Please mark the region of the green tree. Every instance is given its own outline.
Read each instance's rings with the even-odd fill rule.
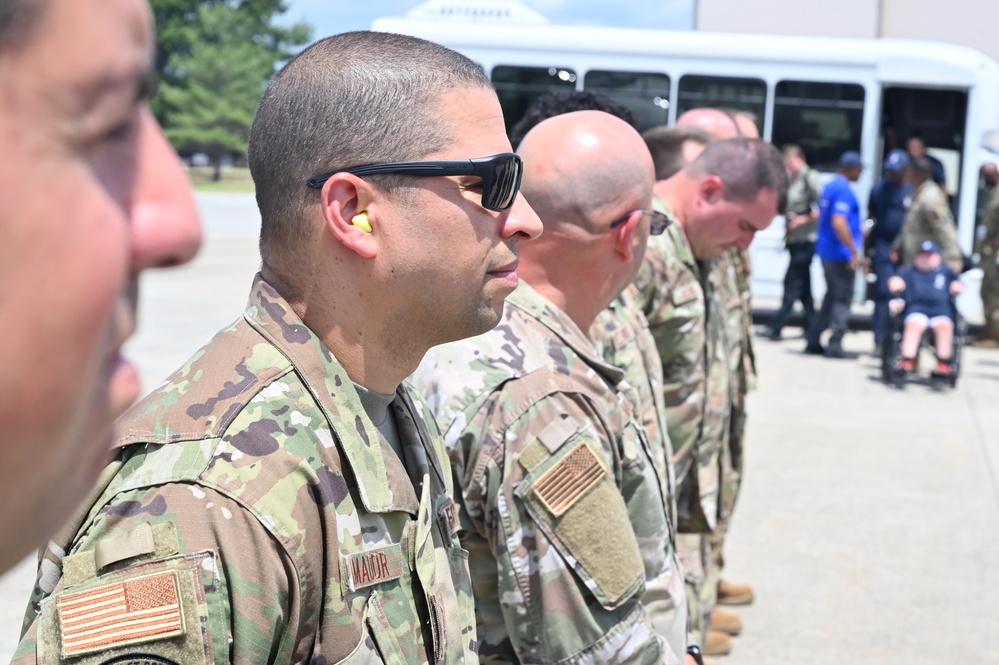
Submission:
[[[283,0],[151,0],[157,22],[157,67],[161,83],[153,108],[175,148],[182,151],[202,151],[214,156],[216,180],[220,175],[219,168],[222,154],[245,152],[247,132],[260,97],[279,62],[288,58],[295,47],[309,41],[311,29],[302,23],[288,28],[271,25],[275,15],[286,10]]]

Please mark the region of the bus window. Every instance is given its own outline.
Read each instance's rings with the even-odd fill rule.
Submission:
[[[667,75],[655,73],[640,73],[617,71],[594,71],[586,72],[584,79],[584,89],[605,95],[635,112],[639,119],[639,131],[644,131],[652,127],[666,124],[669,105],[670,80]]]
[[[526,111],[543,93],[575,90],[577,76],[573,70],[562,67],[527,67],[500,65],[493,68],[491,77],[501,104],[508,134],[513,126],[521,119]]]
[[[791,142],[801,146],[810,165],[814,168],[825,171],[836,171],[840,154],[849,150],[860,150],[865,92],[864,88],[859,84],[785,81],[776,84],[772,142],[779,147]]]
[[[685,75],[679,81],[677,105],[677,117],[691,109],[709,107],[737,110],[747,114],[753,119],[762,137],[764,122],[767,88],[764,81],[757,79],[695,75]]]

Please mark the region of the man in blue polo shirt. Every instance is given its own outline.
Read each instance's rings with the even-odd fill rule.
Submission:
[[[823,189],[820,206],[816,252],[822,261],[827,289],[820,312],[809,331],[805,353],[835,358],[848,358],[842,347],[842,339],[847,329],[854,284],[855,272],[861,261],[862,234],[859,203],[849,184],[858,179],[863,169],[861,157],[856,151],[847,151],[840,157],[839,172]],[[820,344],[820,337],[828,327],[832,332],[827,349]]]

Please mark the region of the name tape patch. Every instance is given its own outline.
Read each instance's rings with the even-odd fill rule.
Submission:
[[[104,585],[80,592],[61,594],[56,603],[62,637],[62,657],[67,658],[112,648],[134,645],[184,635],[185,627],[176,573],[171,571]]]
[[[440,507],[439,518],[442,530],[446,535],[451,536],[455,534],[459,529],[460,525],[457,508],[453,500],[448,499],[446,503]]]
[[[542,475],[534,485],[533,490],[540,501],[556,516],[560,516],[606,476],[607,471],[595,454],[587,445],[581,443],[563,459]]]
[[[404,559],[401,544],[393,544],[385,547],[341,557],[341,568],[343,584],[348,590],[355,591],[376,584],[397,579],[403,576]]]
[[[700,285],[696,282],[692,282],[673,289],[671,296],[674,306],[679,306],[697,299],[701,289]]]

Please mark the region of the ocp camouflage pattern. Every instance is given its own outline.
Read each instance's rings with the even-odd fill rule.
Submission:
[[[403,444],[423,452],[421,461],[408,470],[367,417],[351,381],[331,353],[271,286],[256,276],[245,313],[118,421],[115,456],[86,508],[45,551],[15,663],[60,663],[59,631],[50,609],[63,590],[87,589],[149,571],[167,570],[196,576],[201,587],[196,601],[187,601],[188,637],[99,652],[71,663],[98,663],[137,653],[182,663],[476,663],[476,641],[467,555],[458,542],[450,467],[442,440],[422,400],[411,389],[400,386],[392,406]],[[137,556],[114,554],[120,538],[146,523],[175,533],[178,547]]]
[[[642,601],[648,579],[651,587],[673,575],[664,482],[659,476],[647,438],[633,418],[631,405],[618,388],[625,376],[618,368],[607,365],[571,319],[523,282],[508,299],[499,326],[485,335],[432,349],[413,378],[439,420],[461,492],[463,545],[470,551],[481,660],[487,663],[680,663],[677,655],[657,633],[649,611]]]

